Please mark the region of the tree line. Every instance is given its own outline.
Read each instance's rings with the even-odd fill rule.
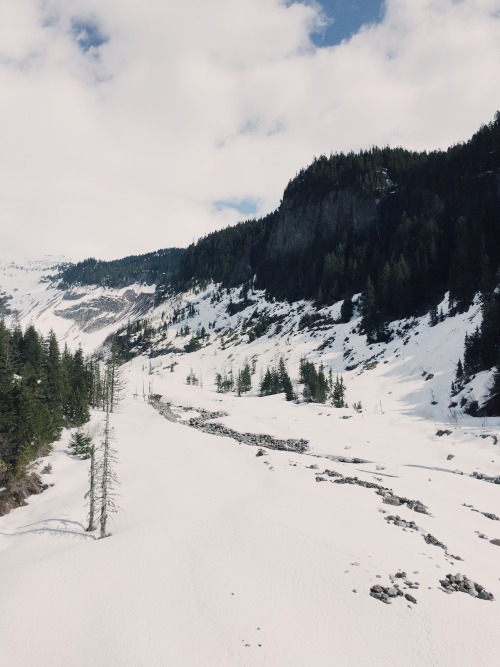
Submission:
[[[336,408],[347,408],[346,395],[346,387],[342,376],[334,378],[330,368],[327,373],[322,363],[318,366],[302,356],[299,366],[299,383],[302,387],[301,396],[306,402],[329,403]],[[282,355],[275,364],[268,365],[262,373],[258,384],[260,396],[269,396],[283,393],[288,402],[298,398],[288,371],[285,359]],[[246,361],[241,369],[234,373],[231,367],[229,371],[217,372],[215,378],[215,385],[218,393],[224,393],[235,392],[239,396],[252,390],[252,377],[257,369],[255,361],[251,364]],[[187,384],[198,384],[192,381],[192,370],[187,379]],[[357,403],[353,406],[358,412],[362,410],[361,403]]]

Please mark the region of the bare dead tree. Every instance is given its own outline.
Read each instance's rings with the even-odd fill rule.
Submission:
[[[89,482],[89,489],[85,496],[88,501],[89,510],[88,515],[88,525],[86,529],[87,532],[91,532],[95,530],[95,515],[96,493],[96,447],[94,442],[92,442],[89,449],[90,453]]]
[[[98,453],[96,465],[96,474],[98,481],[96,492],[96,499],[100,532],[100,538],[104,538],[108,535],[107,530],[107,524],[109,515],[118,511],[118,507],[116,502],[117,496],[116,490],[118,482],[115,470],[118,460],[116,451],[112,446],[114,436],[113,429],[110,423],[110,411],[108,408],[102,433],[102,441]]]
[[[89,490],[86,495],[89,505],[88,524],[87,531],[94,531],[99,523],[100,533],[100,538],[107,537],[107,526],[109,515],[118,511],[118,507],[116,502],[117,494],[116,490],[119,483],[115,471],[118,460],[116,451],[112,446],[114,439],[114,432],[111,423],[111,413],[122,396],[124,385],[119,369],[116,355],[113,350],[105,366],[103,386],[103,408],[105,412],[105,417],[101,432],[101,440],[99,446],[95,447],[93,442],[90,451]]]

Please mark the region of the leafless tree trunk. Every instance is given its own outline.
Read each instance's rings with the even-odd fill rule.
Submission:
[[[116,513],[118,509],[116,503],[116,487],[118,483],[114,469],[117,462],[117,451],[112,447],[113,431],[110,421],[110,417],[114,405],[119,397],[118,389],[120,388],[116,377],[116,361],[113,355],[108,364],[107,368],[106,397],[106,414],[103,431],[103,436],[98,464],[96,469],[99,481],[99,490],[98,494],[99,510],[100,538],[107,537],[107,523],[110,513]]]
[[[95,458],[96,448],[94,443],[92,442],[90,449],[90,458],[89,481],[89,490],[85,497],[88,498],[89,505],[88,522],[88,526],[86,530],[90,532],[94,531],[96,527],[95,524],[95,513],[96,479],[96,463]]]
[[[113,437],[113,429],[111,425],[111,414],[115,405],[121,397],[123,382],[119,373],[116,355],[112,352],[111,356],[106,365],[103,386],[103,408],[105,412],[104,424],[101,433],[101,442],[97,448],[92,444],[89,476],[90,488],[86,495],[89,501],[89,522],[87,531],[94,531],[99,523],[100,539],[107,536],[107,524],[110,514],[118,511],[116,500],[117,495],[116,490],[118,483],[115,471],[117,460],[116,450],[112,447]]]

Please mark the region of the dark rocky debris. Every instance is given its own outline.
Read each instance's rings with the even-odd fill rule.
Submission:
[[[440,580],[440,583],[444,591],[449,594],[456,592],[462,592],[467,593],[473,597],[483,600],[493,601],[494,597],[492,593],[487,592],[484,587],[471,579],[466,575],[459,573],[455,574],[457,575],[447,574],[445,579]]]

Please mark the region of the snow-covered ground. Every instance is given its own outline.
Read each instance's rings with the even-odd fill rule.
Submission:
[[[369,346],[356,332],[357,320],[316,333],[297,329],[308,304],[264,304],[261,294],[252,296],[258,303],[231,318],[225,312],[228,298],[211,304],[208,292],[183,297],[195,305],[196,315],[171,326],[157,346],[188,342],[177,333],[188,323],[192,330],[205,326],[212,338],[196,353],[137,358],[123,367],[128,391],[113,420],[119,457],[120,511],[112,521],[110,539],[96,540],[84,530],[88,463],[69,455],[66,434],[40,468],[51,462],[54,471],[43,479],[54,486],[0,520],[2,665],[81,666],[226,666],[313,667],[361,665],[407,666],[497,665],[500,648],[500,548],[489,540],[500,539],[500,523],[481,513],[500,515],[500,486],[469,476],[475,472],[493,477],[500,475],[500,419],[476,420],[448,407],[453,367],[461,354],[464,334],[479,324],[479,307],[430,327],[426,318],[393,325],[403,333],[387,345]],[[283,396],[257,397],[259,374],[283,354],[293,380],[297,381],[299,357],[303,354],[344,377],[349,405],[360,400],[364,411],[285,401]],[[305,438],[310,444],[305,455],[268,449],[259,457],[256,448],[190,428],[185,421],[201,409],[228,413],[216,421],[236,431],[268,434],[280,439]],[[214,392],[214,373],[241,368],[245,360],[254,361],[253,392],[244,397]],[[241,327],[254,308],[287,315],[277,333],[274,327],[251,343]],[[326,470],[391,489],[396,496],[421,501],[429,514],[387,504],[375,488],[336,483]],[[495,595],[495,601],[481,600],[460,592],[445,594],[439,580],[460,571]],[[397,597],[390,606],[370,596],[372,585],[390,586],[390,576],[405,571],[399,586],[418,601]],[[150,390],[172,404],[180,421],[169,422],[142,398]],[[149,315],[154,327],[180,302],[163,304]],[[396,514],[419,529],[403,528],[386,519]],[[203,386],[187,386],[185,377],[192,370]],[[446,549],[425,542],[427,533],[446,545]],[[96,411],[89,429],[96,429],[104,416]],[[82,337],[88,351],[99,340]],[[487,381],[483,376],[474,388],[479,395]],[[364,462],[338,462],[337,457]]]

